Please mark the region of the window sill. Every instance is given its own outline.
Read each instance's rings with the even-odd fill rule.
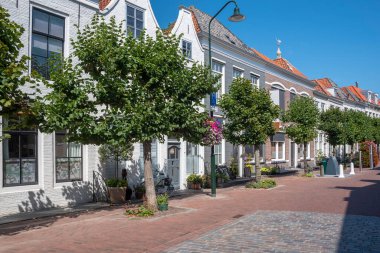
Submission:
[[[41,190],[43,188],[41,185],[37,184],[32,184],[28,185],[20,185],[14,186],[16,185],[10,186],[5,186],[3,185],[1,189],[0,187],[0,195],[3,194],[15,193],[20,192],[37,191]]]

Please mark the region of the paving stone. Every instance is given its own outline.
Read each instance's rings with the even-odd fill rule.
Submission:
[[[241,252],[330,252],[380,252],[380,217],[319,213],[305,212],[259,211],[253,214],[243,217],[230,224],[221,227],[209,232],[198,238],[181,244],[166,251],[166,253],[184,253],[191,249],[191,252],[216,252],[220,253]],[[356,232],[361,230],[361,234]]]

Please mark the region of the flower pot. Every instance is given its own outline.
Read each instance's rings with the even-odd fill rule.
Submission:
[[[135,192],[135,195],[136,199],[140,200],[143,199],[143,198],[145,194],[144,192]]]
[[[121,203],[125,202],[126,192],[127,188],[125,187],[108,187],[109,195],[110,195],[110,199],[111,203],[115,204],[117,203]]]
[[[127,187],[125,200],[131,200],[132,193],[132,189],[128,188]]]
[[[201,184],[199,183],[192,183],[192,189],[196,190],[200,190],[201,188]]]
[[[168,209],[168,203],[161,203],[163,204],[158,204],[158,209],[161,211],[167,211]]]

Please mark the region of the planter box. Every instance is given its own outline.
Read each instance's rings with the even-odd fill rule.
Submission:
[[[201,184],[199,183],[194,183],[188,182],[188,189],[199,190],[201,189]]]
[[[244,177],[251,177],[251,169],[246,167],[244,169]]]
[[[167,211],[168,209],[168,203],[164,203],[166,204],[160,204],[158,205],[158,209],[161,211]]]
[[[109,191],[110,199],[111,203],[115,204],[118,203],[124,203],[126,199],[125,200],[127,187],[108,187],[108,193]]]

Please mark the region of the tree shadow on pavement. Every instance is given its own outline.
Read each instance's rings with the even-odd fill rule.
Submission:
[[[350,196],[345,199],[348,203],[345,216],[342,225],[339,244],[337,252],[380,252],[380,174],[373,174],[376,179],[374,180],[361,180],[361,182],[369,183],[368,185],[361,187],[335,187],[339,189],[350,190]]]

